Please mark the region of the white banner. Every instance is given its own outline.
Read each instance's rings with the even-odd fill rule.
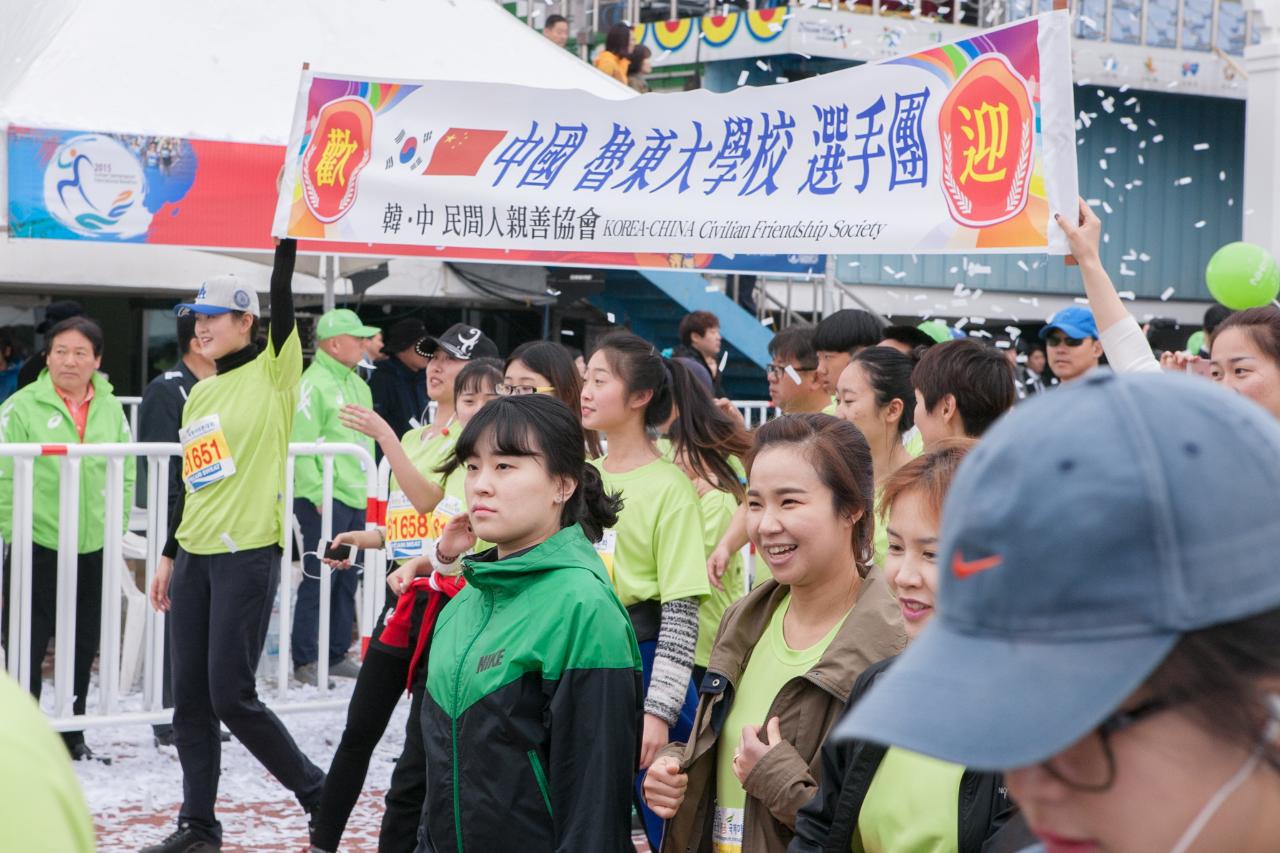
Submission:
[[[304,73],[273,234],[310,240],[567,252],[774,253],[847,253],[1034,252],[1065,254],[1068,249],[1052,213],[1076,211],[1077,181],[1068,14],[1056,11],[923,51],[789,84],[717,94],[702,91],[607,101],[584,93],[478,83],[383,81]]]

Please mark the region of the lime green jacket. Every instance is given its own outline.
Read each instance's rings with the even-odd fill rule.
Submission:
[[[349,369],[326,353],[318,350],[312,363],[302,374],[299,389],[299,395],[290,441],[296,443],[352,443],[361,445],[373,455],[373,440],[359,433],[348,429],[341,424],[338,413],[345,404],[353,404],[372,409],[372,397],[368,386],[355,370]],[[333,496],[336,500],[353,509],[364,509],[367,504],[366,475],[360,461],[349,455],[334,456]],[[295,463],[295,497],[320,505],[323,495],[323,456],[299,456]]]
[[[82,444],[71,415],[56,390],[46,368],[36,381],[15,393],[0,408],[0,443]],[[88,553],[103,549],[106,460],[102,458],[86,458],[81,463],[77,552]],[[36,544],[52,549],[58,548],[60,461],[56,456],[36,458],[34,469],[33,539]],[[132,439],[122,405],[113,393],[113,387],[104,376],[95,373],[92,380],[94,396],[89,405],[84,444],[129,443]],[[7,542],[12,540],[15,459],[11,457],[0,457],[0,531]],[[136,465],[130,460],[125,460],[123,516],[119,521],[119,531],[126,530],[133,499]]]

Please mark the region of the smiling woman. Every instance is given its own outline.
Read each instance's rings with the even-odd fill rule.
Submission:
[[[664,748],[645,779],[644,794],[651,808],[669,822],[664,842],[676,848],[763,852],[784,851],[793,837],[797,811],[818,790],[820,745],[845,705],[850,685],[866,667],[901,650],[906,643],[900,615],[879,571],[870,572],[873,529],[871,455],[865,439],[854,425],[822,414],[788,415],[761,426],[748,461],[748,535],[774,575],[726,611],[702,684],[692,740]]]
[[[796,823],[797,839],[791,853],[812,853],[831,849],[865,851],[953,850],[959,853],[980,853],[1014,811],[999,774],[984,773],[868,742],[829,742],[822,747],[822,775],[819,793],[799,812]],[[970,439],[949,439],[899,469],[885,482],[879,513],[888,523],[888,548],[885,577],[899,604],[909,638],[915,639],[933,615],[938,583],[937,550],[943,500],[961,460],[976,443]],[[888,658],[868,667],[857,680],[848,704],[852,708],[895,659]]]

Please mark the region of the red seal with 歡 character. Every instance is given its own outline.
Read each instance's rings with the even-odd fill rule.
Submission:
[[[969,227],[986,227],[1009,220],[1024,211],[1028,197],[1033,159],[1035,116],[1027,84],[1002,56],[992,54],[977,61],[965,71],[944,101],[939,118],[943,164],[942,186],[952,218]]]
[[[325,104],[316,117],[315,127],[303,157],[302,181],[303,197],[308,209],[321,222],[334,222],[346,214],[355,200],[360,172],[370,159],[373,118],[372,110],[366,101],[357,97],[344,97]]]

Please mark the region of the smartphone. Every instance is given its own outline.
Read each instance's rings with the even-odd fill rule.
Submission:
[[[355,544],[347,545],[342,544],[334,545],[332,542],[324,543],[324,559],[339,562],[344,562],[355,563],[358,550]]]

